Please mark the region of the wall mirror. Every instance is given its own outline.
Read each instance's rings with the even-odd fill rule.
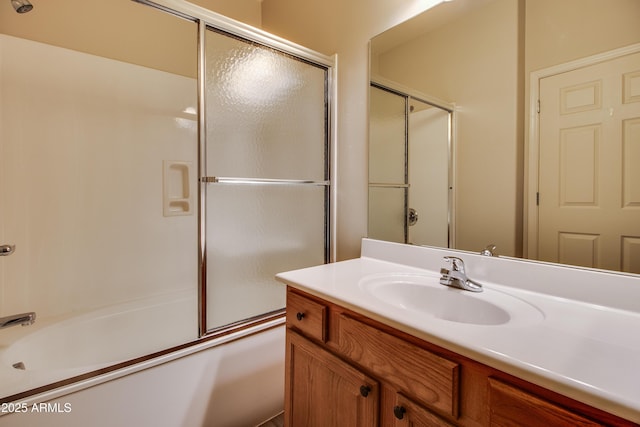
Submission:
[[[632,0],[452,0],[443,3],[371,39],[369,237],[479,252],[493,242],[499,254],[639,274],[640,266],[640,132],[640,2]],[[449,158],[411,148],[412,103],[427,101],[428,110],[441,111],[448,117]],[[445,224],[446,239],[422,242],[412,230],[412,209],[420,203],[427,208],[416,209],[419,224]],[[433,172],[445,169],[439,195],[418,192],[418,185],[437,183],[433,175],[412,179],[412,171],[423,169]],[[394,141],[390,135],[394,128],[404,142]],[[405,227],[401,231],[389,232],[392,224]],[[604,70],[613,66],[615,73]]]

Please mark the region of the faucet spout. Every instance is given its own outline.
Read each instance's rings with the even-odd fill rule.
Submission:
[[[36,314],[35,312],[26,312],[28,313],[23,313],[4,317],[0,317],[0,329],[8,328],[8,327],[20,325],[25,326],[31,325],[35,322]]]
[[[451,263],[451,269],[443,268],[439,271],[442,275],[440,279],[440,284],[457,288],[473,292],[482,292],[483,288],[482,285],[468,278],[466,274],[463,260],[457,257],[446,256],[444,259],[446,263]]]

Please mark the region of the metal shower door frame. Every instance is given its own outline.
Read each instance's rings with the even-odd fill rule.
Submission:
[[[327,107],[325,130],[325,181],[276,180],[252,179],[243,182],[262,185],[316,185],[325,187],[325,262],[333,262],[335,254],[335,219],[336,205],[335,170],[332,166],[335,159],[335,117],[336,89],[334,84],[336,75],[336,61],[334,57],[324,55],[238,21],[229,18],[193,4],[178,0],[132,0],[167,12],[184,19],[194,22],[198,25],[198,145],[198,176],[199,184],[198,207],[198,262],[199,266],[198,285],[199,310],[198,315],[199,337],[227,334],[232,330],[247,328],[247,333],[255,333],[264,320],[269,320],[261,326],[263,330],[285,322],[282,312],[269,313],[232,324],[227,327],[211,330],[207,329],[206,300],[207,287],[206,238],[206,183],[225,183],[238,182],[238,178],[216,177],[205,176],[206,166],[206,137],[205,74],[205,36],[208,28],[224,32],[241,39],[261,45],[320,67],[326,69],[325,96]]]
[[[404,183],[369,183],[368,187],[387,188],[405,188],[404,207],[404,233],[405,243],[409,243],[408,237],[409,217],[409,191],[410,187],[409,178],[409,140],[410,136],[409,125],[409,101],[412,99],[447,112],[449,116],[448,121],[447,140],[448,162],[448,210],[447,225],[448,247],[454,247],[455,237],[454,215],[455,209],[455,197],[454,190],[455,164],[454,160],[455,150],[455,117],[456,109],[455,105],[422,93],[379,76],[372,76],[369,83],[371,87],[396,95],[404,99],[405,107],[404,176]]]

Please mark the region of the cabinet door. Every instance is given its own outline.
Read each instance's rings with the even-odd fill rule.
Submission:
[[[378,420],[379,392],[379,383],[325,350],[292,331],[287,329],[286,387],[285,394],[285,425],[291,427],[354,427],[377,426]]]
[[[581,426],[586,427],[603,425],[547,401],[539,398],[515,387],[504,383],[494,378],[489,378],[490,418],[490,426],[503,427],[536,427],[540,426],[551,427]]]
[[[393,408],[394,418],[394,427],[452,427],[454,425],[437,416],[423,407],[407,398],[399,392],[396,396],[395,404]]]

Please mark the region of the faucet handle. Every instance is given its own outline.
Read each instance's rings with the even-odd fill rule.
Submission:
[[[497,246],[493,243],[488,245],[480,252],[481,255],[490,256],[497,256],[496,250]]]
[[[439,282],[440,284],[450,286],[452,283],[453,279],[451,275],[450,274],[450,270],[449,270],[445,268],[441,268],[440,271],[441,276]]]
[[[458,271],[464,274],[465,271],[464,262],[461,258],[456,257],[452,256],[445,256],[444,259],[447,262],[452,264],[452,270],[454,271]]]

